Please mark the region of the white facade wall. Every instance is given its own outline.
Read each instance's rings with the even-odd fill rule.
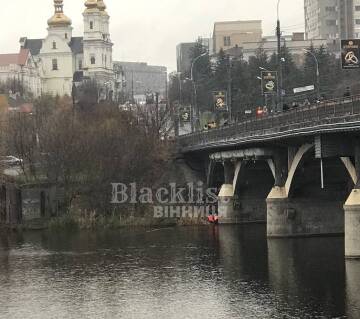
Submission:
[[[67,40],[55,33],[50,33],[47,38],[43,41],[43,45],[39,55],[41,62],[41,77],[44,91],[51,94],[58,95],[71,95],[72,88],[73,68],[74,70],[73,61],[73,55],[71,50],[67,43]],[[53,65],[53,60],[57,60],[57,70],[54,70]],[[52,47],[55,42],[56,48]]]
[[[98,10],[86,10],[83,14],[84,18],[84,41],[83,39],[84,47],[83,49],[84,53],[84,66],[85,76],[96,78],[102,89],[102,91],[115,91],[115,75],[113,70],[112,47],[113,45],[110,39],[109,30],[109,17],[106,12],[101,12]],[[95,57],[95,61],[91,60]]]

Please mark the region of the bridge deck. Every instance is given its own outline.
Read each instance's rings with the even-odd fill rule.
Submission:
[[[178,138],[181,150],[183,152],[199,151],[208,149],[242,145],[253,143],[259,143],[267,141],[300,136],[315,135],[321,133],[344,132],[356,130],[360,130],[360,95],[346,98],[325,101],[320,104],[297,108],[284,112],[266,116],[266,117],[231,124],[220,128],[207,131],[198,132],[182,136]]]

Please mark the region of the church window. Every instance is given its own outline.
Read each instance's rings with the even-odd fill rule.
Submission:
[[[58,70],[58,63],[57,59],[53,59],[52,62],[52,69],[54,70]]]
[[[57,47],[57,45],[55,41],[53,41],[52,45],[53,49],[56,49]]]
[[[82,60],[79,60],[79,70],[82,70],[83,66],[82,64]]]
[[[107,56],[105,54],[105,66],[107,66]]]
[[[92,30],[94,26],[94,22],[92,21],[90,21],[90,29]]]
[[[94,65],[96,62],[95,56],[91,56],[90,60],[92,65]]]
[[[65,33],[65,39],[68,39],[68,35],[69,34]]]

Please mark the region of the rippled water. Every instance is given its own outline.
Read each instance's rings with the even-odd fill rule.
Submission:
[[[344,261],[343,238],[278,239],[266,240],[264,226],[224,226],[218,228],[208,227],[172,228],[153,231],[131,231],[64,234],[34,233],[14,234],[10,236],[0,235],[0,318],[20,319],[47,318],[191,318],[360,318],[360,261]]]

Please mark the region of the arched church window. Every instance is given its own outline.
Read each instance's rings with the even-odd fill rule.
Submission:
[[[92,21],[90,21],[90,29],[92,30],[94,26],[94,22]]]
[[[68,35],[69,34],[65,33],[65,39],[68,39]]]
[[[53,49],[56,49],[57,47],[57,45],[55,41],[53,41],[52,45]]]
[[[94,65],[96,62],[96,60],[94,56],[91,56],[90,60],[92,65]]]
[[[52,69],[54,70],[58,70],[58,63],[57,59],[53,59],[52,62]]]

